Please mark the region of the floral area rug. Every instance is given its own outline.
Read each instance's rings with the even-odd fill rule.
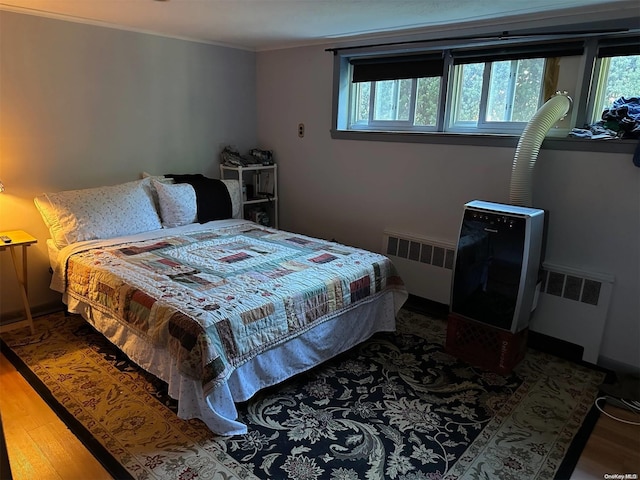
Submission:
[[[264,391],[238,407],[241,421],[248,425],[248,435],[224,437],[214,435],[198,420],[182,421],[175,415],[176,403],[166,395],[166,385],[140,369],[78,316],[51,315],[35,319],[37,332],[33,337],[17,330],[3,335],[3,351],[116,478],[197,480],[202,479],[380,480],[473,479],[553,479],[591,408],[604,374],[532,349],[511,375],[502,376],[465,364],[444,352],[446,322],[403,309],[398,315],[398,332],[377,334],[367,342],[310,371]]]

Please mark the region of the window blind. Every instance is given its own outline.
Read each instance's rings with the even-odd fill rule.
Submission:
[[[613,38],[600,40],[598,44],[598,58],[619,56],[640,55],[640,36],[627,36],[625,37]]]
[[[356,83],[361,82],[391,80],[417,78],[443,76],[444,61],[441,53],[435,55],[409,55],[390,57],[358,58],[354,58],[349,61],[353,67],[353,71],[352,82]]]
[[[584,41],[573,41],[557,43],[509,45],[504,45],[481,48],[458,49],[450,51],[455,64],[484,63],[488,62],[537,58],[548,58],[568,56],[582,55],[584,51]]]

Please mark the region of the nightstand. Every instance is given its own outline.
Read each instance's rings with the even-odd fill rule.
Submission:
[[[9,250],[11,255],[25,311],[26,319],[21,321],[15,322],[0,326],[0,333],[19,328],[29,327],[32,335],[35,333],[33,323],[28,297],[27,274],[27,247],[33,244],[37,243],[37,239],[29,234],[21,230],[0,232],[0,236],[8,236],[11,240],[10,244],[0,241],[0,251]],[[21,247],[22,251],[22,273],[20,270],[16,252],[17,247]]]

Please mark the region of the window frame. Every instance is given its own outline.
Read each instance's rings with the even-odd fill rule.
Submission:
[[[436,114],[436,125],[415,125],[416,98],[418,79],[412,79],[411,92],[412,90],[409,116],[409,120],[375,120],[375,98],[374,96],[376,88],[375,82],[371,82],[370,90],[369,109],[369,120],[367,124],[361,124],[354,119],[355,113],[353,110],[354,106],[357,102],[357,94],[350,98],[350,110],[348,123],[349,127],[348,131],[378,131],[401,132],[409,131],[418,132],[437,132],[437,122],[440,117],[440,101],[441,95],[438,99],[438,108]],[[442,80],[440,80],[440,88],[442,88]]]
[[[588,112],[588,122],[591,123],[598,120],[602,113],[598,114],[597,111],[598,107],[604,87],[605,80],[603,77],[603,73],[608,74],[609,61],[607,60],[610,58],[599,58],[595,59],[593,72],[594,86],[592,90],[592,100]],[[602,72],[606,68],[607,72]]]
[[[402,132],[406,131],[423,132],[433,132],[438,131],[438,125],[415,125],[415,118],[418,82],[422,78],[440,78],[439,93],[443,87],[442,79],[445,61],[442,53],[422,53],[417,55],[386,56],[372,56],[370,61],[349,58],[346,79],[349,84],[347,106],[347,129],[355,131],[379,131]],[[411,89],[408,120],[400,120],[376,119],[376,93],[379,81],[392,81],[411,80]],[[366,124],[360,123],[357,119],[356,111],[359,95],[353,93],[356,88],[354,84],[369,83],[370,87],[369,95],[368,120]],[[399,61],[403,66],[398,78],[385,78],[388,73],[386,67],[394,62],[384,62],[388,59],[407,59],[427,64],[424,68],[407,67],[405,62]],[[376,59],[381,66],[380,73],[370,69],[363,75],[355,72],[359,65],[376,66]],[[442,95],[439,95],[436,116],[438,122]],[[360,81],[363,76],[367,81]],[[439,74],[432,74],[435,70]],[[420,76],[408,76],[412,74]],[[354,80],[358,76],[358,81]]]
[[[609,81],[609,74],[611,70],[611,61],[615,58],[623,57],[632,55],[636,56],[640,56],[640,46],[638,46],[637,51],[633,52],[627,51],[622,51],[620,55],[616,54],[608,55],[609,54],[602,55],[598,52],[593,71],[593,76],[592,101],[588,113],[588,123],[594,123],[600,120],[605,107],[602,103],[606,88],[606,86]]]
[[[332,127],[330,131],[332,138],[371,141],[387,141],[409,143],[423,143],[486,146],[516,146],[519,134],[505,133],[481,132],[477,129],[471,129],[467,131],[450,131],[444,128],[445,120],[451,115],[450,89],[441,87],[436,128],[407,131],[360,129],[348,129],[348,105],[346,105],[344,92],[349,90],[350,79],[348,75],[349,59],[356,56],[385,55],[408,51],[433,53],[444,52],[444,67],[440,85],[449,86],[449,78],[453,63],[452,55],[448,54],[452,48],[459,48],[449,41],[417,42],[409,48],[402,42],[359,47],[328,48],[334,55],[333,84]],[[578,78],[571,116],[573,126],[583,125],[593,109],[593,95],[592,82],[595,77],[597,54],[600,43],[603,39],[609,40],[612,35],[578,35],[562,37],[563,41],[584,41],[584,53],[580,62],[584,67]],[[627,153],[633,151],[637,141],[633,139],[621,139],[614,142],[597,142],[586,139],[565,137],[567,138],[546,138],[543,148]],[[627,43],[638,37],[637,32],[617,32],[613,34]]]
[[[528,122],[511,121],[492,121],[486,120],[492,77],[492,69],[495,62],[484,62],[480,102],[477,122],[455,120],[455,113],[458,107],[459,91],[461,87],[462,76],[455,71],[456,68],[464,68],[464,64],[454,66],[453,79],[449,90],[448,100],[450,108],[445,116],[447,122],[444,131],[455,133],[474,133],[521,134]],[[543,94],[544,72],[538,96],[538,109],[543,103]],[[514,88],[515,79],[509,82],[510,86]],[[520,60],[511,59],[510,62],[517,62]]]
[[[415,118],[415,102],[417,87],[417,79],[413,78],[411,82],[410,90],[411,92],[410,96],[411,102],[410,102],[408,118],[407,120],[392,119],[376,119],[376,104],[378,85],[379,80],[370,82],[369,115],[369,120],[368,125],[373,126],[380,126],[390,128],[402,128],[413,127],[413,122]],[[394,83],[393,89],[394,89],[395,102],[393,102],[396,108],[396,116],[397,118],[398,98],[400,94],[398,83]],[[396,79],[394,80],[384,80],[389,81],[398,82],[405,79]]]

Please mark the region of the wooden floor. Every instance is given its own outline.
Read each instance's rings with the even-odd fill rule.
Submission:
[[[95,480],[112,478],[58,418],[4,356],[0,354],[0,407],[13,478],[17,480],[45,480],[54,479],[77,480]],[[601,415],[570,480],[604,479],[605,474],[640,474],[640,427],[621,423]],[[606,411],[622,417],[631,418],[631,413],[607,406]],[[5,472],[0,472],[0,478],[4,480],[8,478]]]
[[[16,370],[4,355],[0,355],[0,410],[13,478],[17,480],[46,480],[61,479],[96,480],[112,478],[96,459],[90,454],[82,444]],[[9,478],[5,472],[0,472],[0,478],[4,480]]]

